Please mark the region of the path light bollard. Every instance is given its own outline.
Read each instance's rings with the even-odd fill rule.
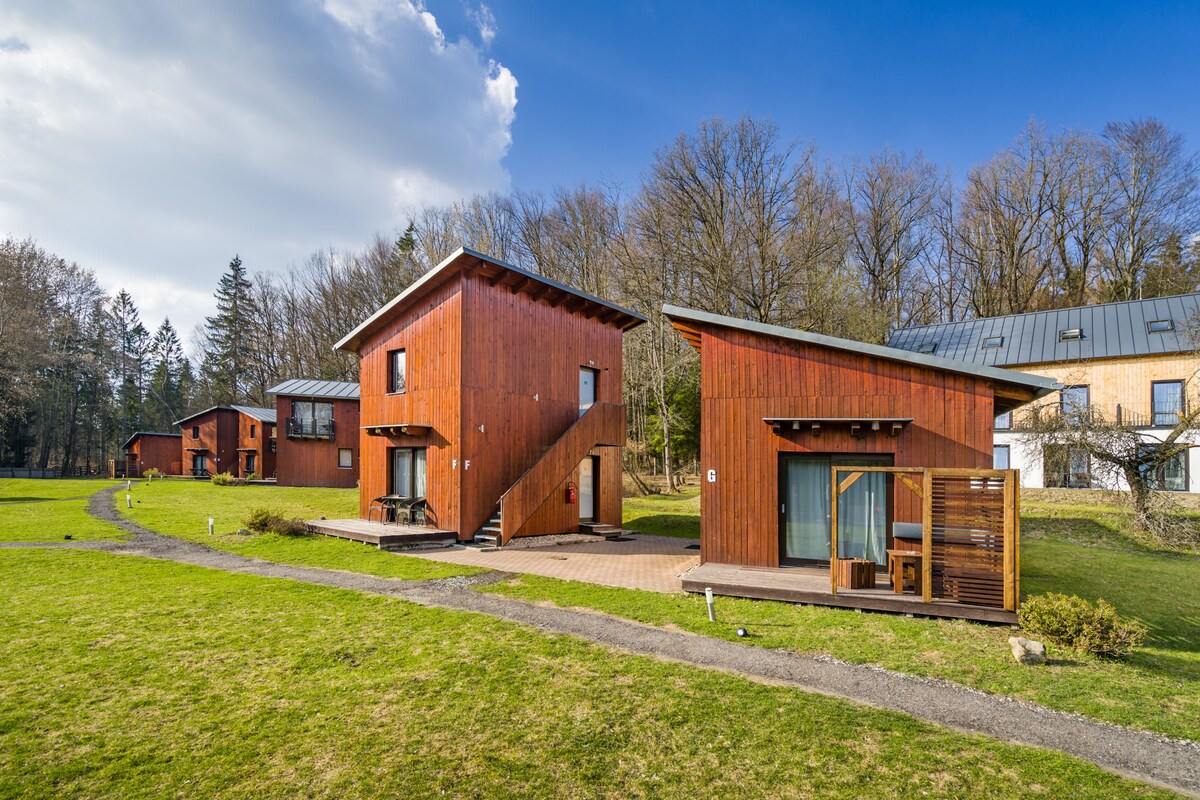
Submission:
[[[126,488],[128,492],[129,491],[131,490],[131,480],[127,480],[127,484]]]
[[[709,621],[712,622],[716,622],[716,620],[713,591],[710,586],[705,589],[705,595]]]
[[[214,518],[208,518],[208,533],[210,536],[214,535]]]
[[[132,508],[131,498],[131,494],[126,494],[127,509],[128,508]]]

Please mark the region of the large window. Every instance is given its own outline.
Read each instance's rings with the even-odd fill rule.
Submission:
[[[1187,450],[1184,450],[1156,467],[1149,465],[1143,466],[1142,475],[1147,478],[1152,488],[1157,490],[1182,492],[1188,490]],[[1145,444],[1140,446],[1143,452],[1153,451],[1163,446],[1159,444]]]
[[[389,351],[388,357],[389,365],[389,375],[388,392],[393,393],[402,393],[406,391],[407,380],[406,371],[406,353],[404,349]]]
[[[1091,488],[1090,472],[1090,457],[1085,450],[1064,445],[1047,445],[1044,449],[1044,485],[1048,488]]]
[[[994,428],[997,430],[1008,430],[1012,428],[1012,410],[995,417]]]
[[[1010,468],[1010,445],[995,445],[993,449],[993,468],[1006,470]]]
[[[1162,427],[1173,427],[1179,423],[1181,416],[1184,412],[1184,381],[1175,380],[1152,382],[1152,425]]]
[[[393,494],[403,497],[424,497],[426,489],[426,448],[394,448],[392,452],[392,478],[391,485]]]
[[[1060,410],[1064,416],[1080,417],[1087,413],[1090,403],[1090,390],[1088,385],[1068,386],[1061,391],[1060,400]]]
[[[334,409],[332,403],[324,402],[292,400],[292,417],[289,423],[288,435],[293,436],[311,436],[332,438],[333,432],[333,419]]]

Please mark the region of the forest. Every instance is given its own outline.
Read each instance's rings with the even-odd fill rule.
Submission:
[[[884,342],[895,327],[1200,291],[1200,161],[1181,135],[1154,118],[1110,123],[1100,131],[1056,130],[1031,120],[1008,146],[958,179],[920,154],[889,150],[838,159],[783,133],[768,119],[708,120],[653,152],[635,188],[595,183],[473,196],[451,205],[413,208],[393,235],[377,234],[357,251],[320,247],[297,265],[245,265],[234,255],[214,291],[212,313],[185,340],[168,319],[147,322],[126,289],[107,292],[90,270],[25,239],[0,241],[0,466],[58,467],[66,474],[101,472],[133,430],[172,431],[174,420],[215,404],[267,405],[266,389],[286,377],[356,380],[358,364],[331,344],[462,244],[634,309],[651,319],[626,337],[625,381],[631,470],[664,472],[668,485],[698,459],[698,367],[695,356],[657,312],[665,302],[870,342]]]

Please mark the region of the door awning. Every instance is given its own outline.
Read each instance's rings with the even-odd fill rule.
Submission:
[[[431,429],[431,425],[419,423],[393,423],[389,424],[361,426],[369,436],[388,436],[392,437],[409,436],[418,437],[427,435]]]
[[[909,423],[913,422],[913,418],[855,417],[771,417],[762,419],[778,433],[793,431],[806,431],[817,437],[825,427],[848,427],[852,436],[862,436],[868,431],[889,433],[893,436],[898,436]]]

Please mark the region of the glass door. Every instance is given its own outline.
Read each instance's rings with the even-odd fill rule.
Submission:
[[[781,457],[780,479],[781,561],[788,563],[829,563],[831,539],[832,466],[885,466],[890,464],[890,457],[856,457],[821,455],[785,455]],[[838,557],[866,559],[885,566],[890,515],[891,479],[886,473],[865,473],[841,495],[839,504]]]
[[[579,397],[580,417],[596,402],[597,370],[581,366],[579,376]]]
[[[581,521],[593,521],[595,517],[595,501],[596,497],[595,486],[596,466],[594,457],[588,456],[580,463],[579,498],[579,513]]]
[[[392,494],[404,497],[424,497],[426,490],[426,448],[394,448],[392,459],[392,479],[391,486]]]

